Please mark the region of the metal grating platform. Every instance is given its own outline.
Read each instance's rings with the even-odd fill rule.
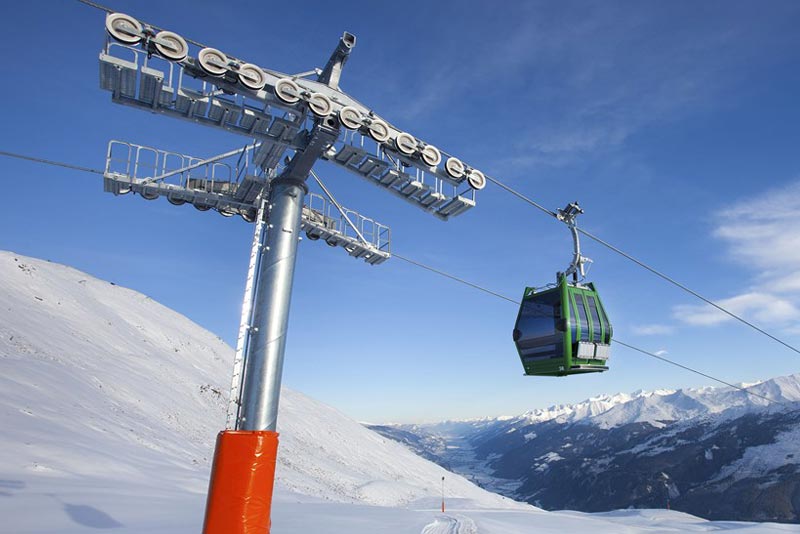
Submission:
[[[326,155],[329,161],[363,178],[369,182],[444,220],[462,213],[475,206],[475,190],[464,184],[455,185],[444,181],[437,176],[403,164],[403,160],[389,155],[370,139],[356,132],[351,132]]]
[[[197,59],[189,57],[179,61],[169,60],[135,46],[125,45],[108,39],[100,54],[100,87],[111,92],[113,102],[175,117],[254,138],[261,144],[257,163],[267,170],[276,168],[287,151],[305,149],[303,132],[309,130],[315,119],[305,99],[310,95],[325,95],[332,104],[331,114],[326,120],[332,120],[345,107],[358,110],[363,119],[358,127],[351,130],[343,128],[339,139],[326,156],[330,161],[443,220],[460,215],[476,205],[476,190],[469,183],[466,171],[457,176],[445,170],[444,161],[449,155],[432,147],[440,155],[441,162],[431,165],[424,160],[420,147],[429,146],[394,127],[340,90],[308,78],[308,73],[292,76],[269,70],[263,70],[266,81],[265,88],[256,91],[245,88],[231,76],[211,77],[198,67]],[[292,80],[304,97],[292,105],[276,96],[276,85],[283,80]],[[381,122],[387,127],[387,137],[379,143],[370,133],[370,124]],[[405,154],[398,143],[399,135],[408,138],[418,146]]]
[[[104,176],[104,190],[117,195],[132,193],[148,200],[164,197],[174,205],[189,204],[202,211],[214,210],[225,216],[239,215],[250,223],[256,220],[258,203],[266,197],[272,175],[267,173],[256,163],[263,152],[261,144],[252,145],[212,158],[204,159],[115,140],[109,143]],[[323,197],[313,192],[306,195],[301,227],[311,241],[321,239],[331,246],[341,247],[350,255],[371,264],[379,264],[390,258],[390,231],[388,227],[347,208],[339,209]]]

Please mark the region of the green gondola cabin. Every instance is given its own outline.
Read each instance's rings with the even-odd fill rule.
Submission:
[[[513,337],[526,375],[541,376],[561,376],[606,371],[613,330],[593,283],[570,283],[562,273],[555,287],[538,291],[534,288],[526,288],[513,333]]]

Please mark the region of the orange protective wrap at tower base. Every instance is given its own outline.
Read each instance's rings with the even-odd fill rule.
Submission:
[[[278,433],[270,431],[223,431],[218,435],[208,494],[203,534],[268,534],[270,529],[270,513],[274,481],[278,442]]]

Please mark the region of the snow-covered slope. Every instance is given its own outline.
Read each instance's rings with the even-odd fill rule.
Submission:
[[[67,267],[0,251],[0,352],[3,370],[0,374],[0,400],[3,428],[15,430],[0,435],[0,458],[6,475],[25,480],[37,476],[65,477],[92,476],[113,478],[120,476],[148,479],[155,468],[176,485],[201,494],[208,483],[204,470],[208,465],[217,431],[222,429],[233,352],[219,338],[142,294],[96,279]],[[455,497],[471,499],[482,505],[510,506],[514,503],[483,490],[408,451],[405,447],[372,432],[333,409],[296,392],[284,390],[279,421],[281,437],[278,485],[291,491],[328,500],[396,506],[439,494],[440,477],[447,475],[449,492]]]
[[[7,534],[75,534],[109,529],[129,534],[195,534],[200,531],[210,458],[216,433],[223,425],[232,351],[219,338],[141,294],[93,278],[74,269],[0,251],[0,532]],[[726,530],[759,533],[792,531],[777,525],[713,524],[677,513],[643,511],[597,517],[574,513],[548,513],[493,495],[411,453],[406,448],[368,430],[334,410],[299,393],[284,390],[280,418],[281,444],[273,532],[337,534],[444,532],[507,534],[530,532],[534,524],[539,532],[657,532]],[[448,514],[438,514],[440,477],[445,475]]]

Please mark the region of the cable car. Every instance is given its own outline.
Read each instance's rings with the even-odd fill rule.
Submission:
[[[581,284],[568,282],[567,277],[562,274],[556,287],[538,291],[534,288],[526,288],[514,330],[513,337],[526,375],[547,376],[563,376],[582,373],[599,372],[609,370],[606,364],[610,354],[610,343],[613,330],[593,283]]]
[[[577,203],[572,203],[558,212],[558,218],[566,223],[571,229],[575,245],[575,253],[570,267],[563,273],[557,273],[557,285],[540,290],[528,286],[525,290],[513,333],[513,338],[526,375],[539,376],[563,376],[608,371],[607,361],[610,356],[610,346],[613,330],[594,284],[580,282],[578,275],[585,276],[585,265],[592,260],[581,255],[575,219],[578,214],[583,213]],[[570,274],[574,280],[569,281]]]

